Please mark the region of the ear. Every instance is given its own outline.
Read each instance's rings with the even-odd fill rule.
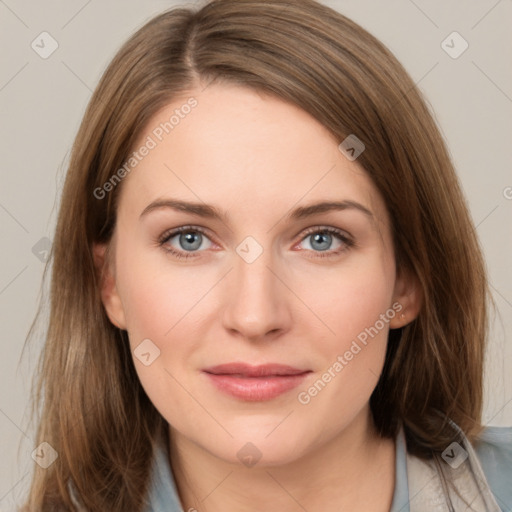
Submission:
[[[418,278],[414,272],[404,268],[400,268],[397,272],[393,298],[393,308],[397,313],[394,318],[390,320],[390,328],[393,329],[403,327],[413,321],[418,315],[423,304],[423,293],[421,285]]]
[[[124,309],[116,287],[116,283],[114,267],[112,260],[109,256],[108,244],[93,244],[93,256],[97,274],[99,279],[101,299],[106,311],[108,317],[113,325],[121,329],[126,329],[126,322]]]

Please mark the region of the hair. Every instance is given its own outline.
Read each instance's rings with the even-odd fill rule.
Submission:
[[[418,88],[392,53],[367,31],[341,14],[313,0],[215,0],[197,8],[173,8],[151,19],[122,46],[104,73],[88,105],[74,143],[63,191],[52,250],[47,265],[51,265],[50,312],[33,401],[39,405],[37,444],[46,441],[58,452],[58,459],[46,470],[36,466],[26,510],[141,511],[146,503],[154,447],[167,424],[147,397],[136,375],[126,333],[110,323],[100,298],[100,274],[93,260],[92,244],[110,242],[116,222],[116,204],[123,181],[101,200],[93,192],[104,185],[124,163],[150,119],[167,104],[201,84],[230,83],[263,92],[300,107],[327,128],[339,142],[354,133],[367,147],[357,160],[378,188],[390,215],[397,270],[412,273],[420,284],[423,300],[419,316],[402,329],[390,330],[384,370],[369,402],[374,421],[381,436],[394,437],[403,424],[409,452],[427,460],[446,448],[455,436],[446,418],[458,424],[472,442],[481,431],[483,361],[487,335],[488,288],[481,249],[452,163],[436,122]]]

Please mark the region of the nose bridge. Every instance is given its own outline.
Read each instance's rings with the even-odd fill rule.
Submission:
[[[275,270],[271,250],[265,250],[259,249],[249,240],[246,246],[243,241],[238,247],[233,270],[230,274],[231,285],[229,289],[229,295],[225,304],[224,320],[226,328],[239,331],[244,337],[251,338],[260,337],[271,331],[285,328],[289,318],[289,310],[285,300],[287,300],[283,285],[274,274]]]

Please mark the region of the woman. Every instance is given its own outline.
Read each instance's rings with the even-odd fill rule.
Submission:
[[[486,343],[488,291],[480,248],[444,142],[419,92],[400,64],[380,42],[347,18],[314,1],[218,0],[196,10],[176,8],[152,19],[122,47],[99,82],[77,135],[63,193],[52,256],[51,315],[39,381],[39,399],[43,404],[38,440],[51,446],[57,458],[45,468],[37,466],[26,510],[142,511],[147,510],[412,510],[505,510],[511,503],[512,429],[482,428],[482,366]]]

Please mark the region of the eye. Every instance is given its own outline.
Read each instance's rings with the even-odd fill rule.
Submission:
[[[205,231],[199,227],[189,226],[183,226],[164,233],[159,240],[159,244],[168,252],[179,258],[186,258],[195,257],[194,253],[199,251],[201,249],[207,249],[211,247],[211,240],[207,236]],[[204,244],[207,240],[210,244],[209,246],[207,243],[205,248]]]
[[[205,230],[196,226],[183,226],[172,230],[167,231],[159,238],[158,243],[167,252],[179,259],[183,259],[196,257],[196,253],[212,247],[212,243]],[[356,244],[344,231],[331,227],[315,227],[308,229],[301,240],[301,244],[309,240],[308,245],[305,249],[314,253],[314,257],[334,257],[346,251]],[[334,242],[335,247],[332,248]]]
[[[309,247],[306,247],[307,250],[311,250],[316,254],[312,257],[327,257],[336,256],[349,249],[355,245],[354,241],[345,233],[337,228],[327,227],[315,227],[309,229],[306,233],[301,242],[308,241]],[[332,248],[334,242],[335,247]]]

